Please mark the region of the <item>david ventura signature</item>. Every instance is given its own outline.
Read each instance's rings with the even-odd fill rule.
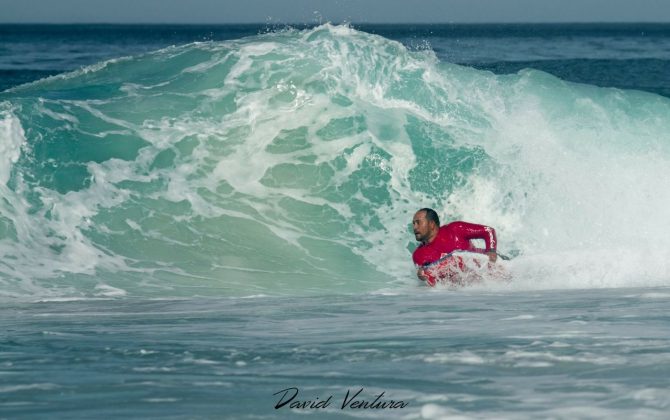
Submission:
[[[400,400],[382,400],[385,391],[376,396],[375,400],[367,400],[359,397],[361,393],[365,390],[361,387],[357,392],[353,393],[348,389],[339,407],[341,410],[348,409],[399,409],[404,408],[410,404]],[[299,389],[295,387],[289,387],[273,394],[274,396],[281,395],[274,408],[279,409],[288,405],[288,408],[295,409],[324,409],[329,407],[333,399],[332,394],[325,399],[316,398],[312,400],[299,400],[295,398],[299,395]]]

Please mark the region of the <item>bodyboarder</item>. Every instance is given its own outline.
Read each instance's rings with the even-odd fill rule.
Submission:
[[[455,221],[440,227],[439,217],[433,209],[423,208],[415,213],[412,223],[416,240],[422,242],[413,254],[413,260],[417,268],[417,275],[419,279],[427,282],[430,286],[434,286],[438,280],[447,280],[455,283],[458,275],[466,271],[462,257],[454,254],[460,251],[479,253],[488,255],[490,263],[495,263],[497,259],[496,247],[497,243],[495,230],[488,226],[460,221]],[[476,248],[470,241],[474,239],[483,239],[485,244],[485,249]],[[433,268],[440,263],[442,270],[437,271]]]

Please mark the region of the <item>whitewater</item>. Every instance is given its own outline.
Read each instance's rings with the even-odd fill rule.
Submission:
[[[275,418],[313,417],[444,418],[660,418],[670,405],[668,334],[670,198],[670,99],[654,93],[571,82],[532,67],[503,75],[442,59],[427,43],[418,48],[344,25],[328,24],[302,30],[288,29],[223,41],[194,42],[103,61],[0,91],[0,302],[0,417]],[[444,221],[464,220],[495,227],[509,281],[488,280],[469,288],[426,288],[414,275],[411,218],[419,207],[434,207]],[[403,407],[389,410],[340,408],[341,400],[361,389],[360,398],[403,401]],[[282,389],[298,388],[301,400],[333,399],[329,407],[276,407]]]

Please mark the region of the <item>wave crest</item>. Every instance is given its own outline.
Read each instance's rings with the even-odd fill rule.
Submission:
[[[431,51],[410,51],[399,43],[342,26],[325,25],[306,31],[291,30],[224,42],[195,43],[104,63],[63,77],[53,77],[0,94],[12,110],[3,113],[21,128],[0,131],[0,145],[22,145],[11,166],[1,168],[0,277],[4,294],[91,295],[113,288],[123,295],[182,295],[351,292],[414,284],[408,250],[414,246],[407,224],[417,207],[433,206],[447,219],[464,219],[496,226],[504,251],[519,255],[509,266],[522,287],[585,287],[635,284],[665,284],[669,268],[654,258],[644,259],[646,276],[638,276],[641,266],[631,263],[595,282],[607,262],[590,250],[632,260],[669,245],[665,235],[670,226],[662,211],[670,197],[662,182],[670,173],[668,145],[669,102],[654,95],[571,84],[532,69],[504,76],[439,62]]]

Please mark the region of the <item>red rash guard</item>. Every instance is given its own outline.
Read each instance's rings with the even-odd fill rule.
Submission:
[[[413,252],[413,260],[416,265],[423,266],[434,262],[440,259],[443,254],[448,254],[458,250],[477,252],[483,252],[496,249],[496,235],[494,229],[487,226],[458,221],[440,227],[438,233],[431,243],[422,244]],[[470,242],[473,239],[484,239],[486,246],[485,250],[474,248]]]

